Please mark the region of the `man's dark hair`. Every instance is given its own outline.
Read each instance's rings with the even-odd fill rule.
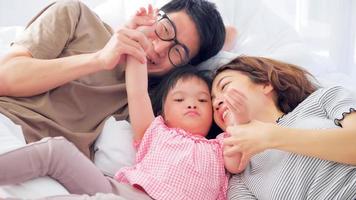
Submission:
[[[152,102],[152,105],[155,116],[162,115],[164,111],[163,106],[166,100],[168,94],[171,89],[174,88],[178,81],[195,77],[205,82],[208,86],[209,90],[211,90],[212,80],[212,72],[208,70],[199,70],[194,66],[190,65],[187,65],[176,68],[173,68],[162,80],[159,85],[159,87],[157,87],[150,93],[150,97]],[[221,133],[221,129],[213,122],[209,132],[206,138],[210,139],[215,138],[217,134]]]
[[[198,53],[195,57],[192,58],[190,63],[194,65],[198,64],[210,58],[218,53],[222,49],[225,39],[225,29],[222,18],[220,14],[216,8],[215,4],[212,3],[205,0],[172,0],[166,4],[160,9],[166,13],[176,12],[184,10],[191,18],[195,24],[200,38],[200,45]]]

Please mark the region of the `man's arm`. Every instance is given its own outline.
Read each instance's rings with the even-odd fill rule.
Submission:
[[[97,72],[101,70],[111,70],[127,55],[131,55],[142,62],[144,62],[146,56],[142,49],[148,49],[151,44],[145,35],[141,31],[124,28],[114,32],[111,38],[104,48],[94,53],[78,55],[62,58],[54,58],[63,51],[63,47],[70,41],[76,31],[81,9],[85,9],[84,4],[74,1],[64,1],[58,2],[48,7],[38,15],[26,30],[24,35],[20,39],[21,42],[14,44],[10,52],[2,58],[0,58],[0,96],[16,96],[20,97],[36,95],[44,92],[86,75]],[[131,20],[136,26],[145,25],[152,25],[151,21],[147,20],[147,16],[136,16]]]
[[[39,59],[33,58],[31,54],[26,48],[19,46],[14,46],[11,51],[0,60],[0,96],[30,96],[42,93],[83,76],[103,70],[111,70],[118,64],[122,55],[131,55],[144,62],[146,56],[140,44],[148,42],[144,34],[136,30],[122,29],[115,33],[103,49],[95,53],[76,55],[68,57],[52,59]]]
[[[19,46],[13,46],[11,52],[0,60],[0,96],[29,96],[36,95],[59,86],[84,75],[98,71],[99,62],[96,58],[96,54],[86,54],[57,59],[45,60],[32,58],[31,54],[26,48]]]

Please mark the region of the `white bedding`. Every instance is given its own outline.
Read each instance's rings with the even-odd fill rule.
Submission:
[[[340,84],[353,91],[356,92],[356,88],[352,87],[356,82],[352,77],[356,77],[354,72],[348,74],[337,72],[332,65],[332,61],[325,57],[322,57],[309,49],[307,44],[302,40],[296,31],[268,9],[269,8],[265,7],[257,10],[252,14],[245,16],[241,16],[237,19],[229,21],[234,21],[239,33],[237,42],[233,51],[235,55],[245,54],[250,55],[258,55],[272,57],[303,66],[309,70],[319,78],[324,85]],[[97,165],[107,174],[112,174],[121,166],[128,165],[132,163],[134,155],[134,151],[131,145],[131,130],[129,125],[125,122],[117,122],[111,117],[107,122],[103,133],[97,144],[99,149],[96,159]],[[34,198],[50,195],[67,194],[67,192],[60,184],[48,178],[41,178],[20,185],[12,186],[0,187],[0,197],[11,197]],[[128,12],[121,9],[119,1],[107,1],[94,8],[103,19],[116,27],[127,18]],[[8,50],[10,41],[22,30],[22,27],[16,26],[0,26],[0,56]],[[220,64],[222,60],[227,62],[234,56],[230,53],[222,52],[209,63],[202,64],[203,67],[211,68],[211,64],[215,65]],[[125,13],[125,16],[115,20],[114,16],[120,16],[116,13]],[[19,139],[19,145],[24,144],[23,140]],[[269,28],[270,24],[274,24],[274,29]]]

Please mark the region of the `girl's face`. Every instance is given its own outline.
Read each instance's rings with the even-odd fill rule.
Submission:
[[[168,92],[163,108],[164,114],[164,118],[168,127],[180,128],[190,132],[195,135],[199,135],[205,137],[210,129],[212,122],[212,105],[210,93],[208,86],[204,81],[196,77],[190,77],[178,80],[175,86]]]
[[[267,87],[263,84],[256,84],[252,82],[250,78],[246,75],[238,71],[234,70],[227,69],[220,73],[216,76],[213,82],[212,89],[212,98],[214,114],[214,119],[216,123],[221,129],[226,130],[226,126],[232,125],[231,122],[234,119],[229,119],[233,116],[228,109],[224,98],[225,93],[230,90],[234,89],[246,97],[245,103],[246,109],[250,119],[258,119],[258,115],[259,109],[263,109],[264,107],[267,92],[272,88],[269,86]]]

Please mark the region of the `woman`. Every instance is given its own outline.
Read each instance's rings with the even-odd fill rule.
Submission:
[[[231,137],[224,139],[225,150],[223,154],[231,156],[242,155],[239,170],[246,169],[239,174],[234,175],[230,181],[228,197],[232,199],[356,199],[356,116],[355,112],[356,100],[350,92],[341,87],[319,88],[311,79],[311,75],[305,70],[293,65],[266,58],[242,56],[237,58],[230,63],[218,69],[215,76],[212,90],[214,110],[214,119],[221,128],[226,128]],[[251,121],[247,124],[237,124],[247,118]],[[229,125],[231,121],[235,121],[234,125]]]

